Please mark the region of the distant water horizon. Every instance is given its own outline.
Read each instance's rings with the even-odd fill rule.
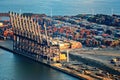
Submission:
[[[116,14],[120,15],[120,0],[73,0],[75,1],[71,0],[36,0],[32,1],[28,0],[17,0],[19,1],[13,0],[0,0],[0,12],[7,12],[11,11],[19,13],[35,13],[51,15],[69,15],[86,14],[107,14],[111,15],[112,14]]]

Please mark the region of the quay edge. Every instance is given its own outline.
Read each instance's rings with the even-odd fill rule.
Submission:
[[[29,58],[37,62],[41,62],[40,63],[52,68],[61,72],[65,73],[69,75],[77,78],[81,80],[90,80],[84,77],[80,76],[79,76],[76,74],[63,69],[59,67],[48,64],[41,61],[36,60],[27,56],[20,54],[8,48],[4,47],[0,45],[0,48],[13,53],[24,56],[25,57]]]

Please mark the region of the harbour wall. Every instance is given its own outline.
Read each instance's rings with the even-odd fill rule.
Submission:
[[[49,67],[59,71],[67,74],[77,78],[81,80],[87,80],[87,79],[81,76],[79,76],[69,71],[67,71],[61,68],[54,66],[48,64],[41,61],[40,61],[33,59],[34,61],[39,62],[42,64],[43,64]],[[14,51],[10,49],[0,45],[0,48],[13,53],[18,55],[22,56],[22,54],[17,53]],[[32,58],[25,56],[27,55],[23,55],[23,56],[31,59]]]

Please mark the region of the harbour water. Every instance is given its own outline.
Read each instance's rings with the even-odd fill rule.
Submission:
[[[4,50],[0,49],[0,80],[80,80],[76,78],[68,75],[64,73],[57,71],[42,64],[34,61],[25,57],[15,54],[8,52]]]
[[[120,9],[119,11],[120,5],[120,0],[73,0],[75,1],[71,0],[16,0],[18,1],[14,0],[0,0],[0,12],[4,12],[13,11],[21,13],[27,12],[34,13],[44,13],[50,15],[52,13],[54,15],[74,15],[82,13],[87,13],[98,14],[96,13],[103,14],[120,14]]]

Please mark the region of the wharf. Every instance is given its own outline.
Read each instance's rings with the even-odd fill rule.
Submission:
[[[13,50],[13,41],[12,40],[8,40],[4,41],[5,40],[0,40],[0,46],[2,47],[9,48],[7,49]]]
[[[107,49],[105,50],[75,50],[72,52],[71,53],[71,54],[76,55],[78,55],[82,57],[83,58],[87,58],[92,60],[97,61],[104,64],[105,65],[110,67],[120,72],[120,68],[118,65],[118,67],[113,65],[110,61],[115,58],[120,57],[120,52],[119,54],[120,50],[111,49]],[[119,65],[120,65],[120,64],[119,63]]]
[[[100,77],[90,74],[89,75],[85,75],[78,72],[74,70],[61,66],[62,64],[61,63],[58,63],[59,65],[56,65],[57,63],[54,63],[54,64],[48,64],[47,61],[43,60],[41,61],[41,60],[35,60],[34,58],[29,57],[27,55],[24,55],[25,56],[32,59],[38,62],[39,62],[50,67],[57,70],[66,73],[72,76],[76,77],[83,80],[105,80],[102,77]],[[0,48],[4,49],[11,52],[16,53],[15,51],[13,51],[13,47],[12,47],[13,42],[11,40],[6,40],[6,41],[0,41]],[[106,80],[110,80],[106,78]],[[90,60],[88,59],[88,61]],[[81,56],[78,56],[81,57]],[[92,62],[89,62],[92,63]],[[22,55],[23,55],[23,54]]]
[[[72,59],[77,59],[77,61],[81,61],[88,65],[91,65],[102,69],[103,70],[107,71],[112,74],[119,75],[120,73],[120,69],[119,65],[118,67],[113,65],[110,61],[112,58],[119,57],[120,56],[118,52],[117,54],[117,51],[110,51],[112,52],[108,51],[96,51],[96,53],[93,51],[88,51],[82,52],[84,51],[74,52],[76,51],[70,53]]]
[[[73,74],[73,70],[67,69],[68,68],[64,68],[61,66],[57,66],[54,64],[48,64],[47,61],[43,60],[45,61],[41,60],[43,61],[39,60],[35,60],[34,58],[31,58],[26,55],[24,55],[24,56],[34,60],[48,66],[52,68],[60,71],[66,73],[70,75],[78,78],[82,80],[94,80],[94,78],[88,76],[83,74],[80,74],[74,71],[74,72]],[[4,40],[0,40],[0,48],[11,52],[16,53],[14,50],[13,52],[13,45],[12,47],[13,43],[11,40],[3,41]],[[60,62],[59,64],[61,65]],[[18,54],[19,53],[17,53],[17,54]],[[23,54],[22,53],[22,55],[23,55]]]

